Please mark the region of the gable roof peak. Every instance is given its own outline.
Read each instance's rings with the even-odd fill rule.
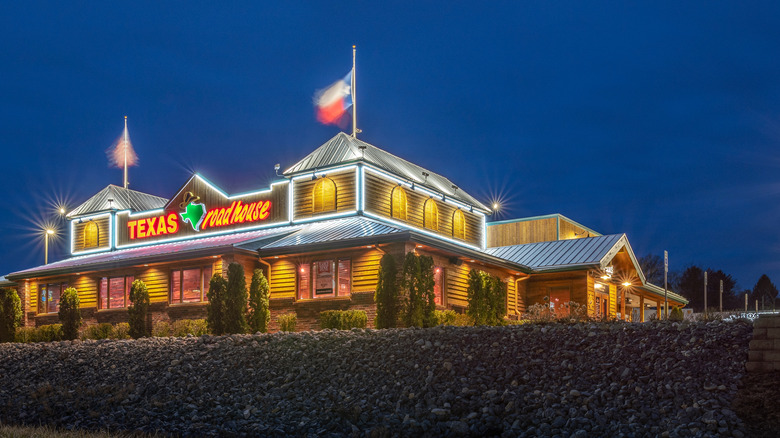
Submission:
[[[118,210],[142,211],[160,208],[167,203],[167,199],[138,191],[121,187],[113,184],[110,184],[83,203],[68,213],[65,217],[72,218],[105,211]]]

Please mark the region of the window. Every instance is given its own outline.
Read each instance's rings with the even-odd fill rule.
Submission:
[[[98,246],[99,240],[99,230],[97,225],[94,221],[90,221],[85,225],[84,230],[84,248],[93,248]]]
[[[424,227],[433,230],[438,231],[439,227],[439,219],[438,208],[434,199],[430,198],[425,201],[424,206]]]
[[[101,278],[99,288],[99,309],[106,309],[121,308],[129,306],[129,294],[135,276],[120,276],[118,277],[105,277]]]
[[[403,220],[407,220],[407,198],[405,190],[399,185],[394,188],[391,193],[391,217]]]
[[[54,283],[52,284],[39,284],[39,294],[38,313],[54,313],[58,312],[60,299],[62,291],[68,288],[68,283]]]
[[[444,269],[438,266],[434,267],[434,285],[435,305],[444,305],[443,296],[443,287]]]
[[[465,239],[465,216],[463,212],[459,209],[453,213],[452,222],[452,235],[454,238]]]
[[[317,180],[313,190],[312,199],[313,213],[331,211],[336,209],[336,185],[330,178],[324,177]]]
[[[207,295],[209,284],[213,270],[212,266],[206,266],[193,268],[176,270],[171,271],[171,292],[170,303],[183,303],[204,302],[208,300]]]
[[[321,260],[310,263],[300,264],[298,267],[298,299],[304,299],[328,297],[341,296],[349,296],[351,292],[351,259],[340,259],[336,260],[330,259],[328,260]]]

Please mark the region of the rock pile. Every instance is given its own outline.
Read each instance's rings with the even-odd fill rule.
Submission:
[[[745,428],[730,406],[744,370],[752,327],[747,323],[714,322],[689,324],[665,323],[639,324],[610,323],[567,325],[530,325],[499,327],[440,327],[429,329],[361,330],[129,340],[0,345],[0,423],[48,424],[66,428],[155,431],[173,435],[266,436],[300,435],[321,436],[575,436],[743,436]]]

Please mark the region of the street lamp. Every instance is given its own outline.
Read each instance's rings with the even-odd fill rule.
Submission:
[[[45,264],[48,264],[48,251],[49,235],[53,236],[56,232],[52,229],[50,228],[46,228],[44,233],[45,241]]]

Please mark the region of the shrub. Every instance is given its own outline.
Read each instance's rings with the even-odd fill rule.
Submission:
[[[79,305],[79,297],[76,288],[67,288],[62,293],[60,299],[58,316],[62,325],[63,340],[72,340],[77,338],[79,334],[79,328],[82,324],[82,320]]]
[[[228,271],[227,288],[225,296],[225,316],[224,323],[225,333],[231,334],[242,333],[246,333],[248,327],[246,322],[245,315],[247,307],[247,291],[245,275],[243,266],[237,262],[233,262],[228,267]]]
[[[36,336],[36,328],[32,327],[21,327],[16,330],[15,337],[15,342],[26,343],[35,342]]]
[[[484,272],[472,269],[469,273],[467,293],[468,297],[468,307],[466,312],[473,320],[475,325],[503,325],[506,312],[506,291],[505,284],[497,277]]]
[[[434,312],[437,324],[437,325],[460,326],[470,326],[474,325],[473,322],[469,316],[465,314],[460,314],[453,310],[445,310],[441,311],[437,310]]]
[[[0,289],[0,342],[11,342],[15,340],[16,329],[21,324],[22,318],[21,301],[16,290],[8,288],[6,289]]]
[[[187,335],[200,336],[208,332],[206,321],[203,319],[189,320],[191,319],[186,319],[182,320],[176,321],[170,325],[170,332],[171,336],[180,337],[186,337]]]
[[[381,259],[377,287],[374,298],[377,306],[377,313],[375,321],[376,328],[392,328],[397,327],[399,314],[399,304],[398,273],[394,257],[389,254],[385,254]]]
[[[150,327],[147,323],[150,303],[149,293],[147,287],[143,281],[139,280],[135,280],[132,284],[129,298],[132,305],[128,307],[129,323],[129,334],[132,338],[137,339],[143,337],[147,337],[151,335]]]
[[[684,318],[683,313],[681,308],[676,307],[671,309],[668,319],[671,321],[677,321],[681,322]]]
[[[269,284],[261,269],[254,269],[249,292],[249,297],[247,321],[250,329],[253,333],[260,332],[267,333],[267,327],[270,320],[269,299]]]
[[[225,314],[225,297],[227,286],[227,282],[220,274],[214,274],[211,279],[208,293],[207,294],[208,299],[207,312],[207,323],[209,332],[215,335],[221,335],[225,333],[225,326],[224,322]]]
[[[113,333],[113,326],[109,323],[102,323],[95,325],[87,326],[82,333],[82,339],[94,339],[92,340],[108,339],[112,337]]]
[[[131,337],[129,333],[130,331],[130,327],[128,323],[117,323],[113,328],[112,339],[128,339]]]
[[[50,325],[43,325],[39,327],[35,330],[32,342],[45,342],[60,341],[64,339],[63,324],[52,324]]]
[[[292,332],[296,331],[297,321],[297,315],[294,313],[290,313],[286,314],[278,315],[277,319],[280,327],[280,331],[288,332]]]
[[[404,321],[407,327],[431,327],[436,325],[434,312],[435,306],[433,259],[429,256],[419,256],[412,252],[408,252],[404,260],[401,282],[405,298]]]
[[[152,330],[152,335],[155,337],[166,337],[171,336],[171,329],[170,324],[166,321],[159,321],[153,325]]]
[[[328,310],[320,313],[320,328],[325,329],[331,329],[348,330],[352,328],[365,328],[367,324],[367,315],[365,311],[361,310],[347,310],[343,311],[339,310]]]

